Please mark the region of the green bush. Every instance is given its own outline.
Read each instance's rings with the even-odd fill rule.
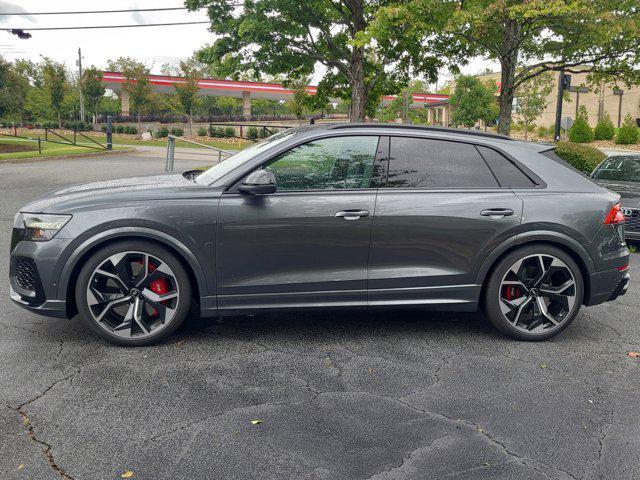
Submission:
[[[118,133],[116,134],[121,134],[125,133],[125,126],[123,125],[115,125],[117,126],[113,126],[113,132]]]
[[[198,136],[204,137],[202,136],[207,136],[207,128],[203,127],[199,127],[197,130],[197,132]]]
[[[180,137],[184,135],[184,130],[178,127],[174,127],[170,129],[170,134],[177,137]]]
[[[554,133],[554,126],[547,127],[541,126],[537,128],[537,136],[542,137],[553,137]]]
[[[589,126],[587,110],[585,106],[580,106],[575,121],[568,131],[568,136],[570,141],[576,143],[591,143],[594,139],[594,130]]]
[[[257,127],[252,126],[248,128],[247,133],[247,138],[250,140],[255,140],[257,139],[259,134],[258,129]]]
[[[266,138],[271,135],[267,129],[265,128],[261,128],[259,131],[259,138],[263,139]]]
[[[224,128],[224,135],[222,136],[229,137],[235,137],[235,129],[232,127],[228,127]]]
[[[138,130],[137,127],[133,126],[125,126],[125,128],[124,133],[129,134],[138,134]]]
[[[622,126],[619,129],[615,141],[616,144],[633,144],[637,143],[638,139],[638,128],[631,114],[627,114],[624,119]]]
[[[155,137],[158,138],[165,138],[168,136],[169,132],[168,128],[167,127],[163,125],[162,127],[161,125],[155,133]]]
[[[615,129],[613,123],[609,114],[605,112],[605,113],[599,121],[596,126],[594,130],[594,136],[595,140],[613,140],[615,133]]]
[[[577,169],[588,174],[590,174],[596,166],[600,164],[606,155],[598,149],[585,145],[580,145],[568,142],[559,142],[555,152],[559,157],[567,162]]]

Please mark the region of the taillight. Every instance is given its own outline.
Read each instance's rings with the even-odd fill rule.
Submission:
[[[605,224],[617,225],[625,222],[625,217],[621,210],[620,204],[615,204],[605,218],[604,223]]]

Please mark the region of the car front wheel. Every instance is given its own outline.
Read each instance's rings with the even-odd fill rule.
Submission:
[[[576,316],[581,306],[584,292],[582,273],[573,258],[559,248],[546,245],[531,245],[516,250],[505,256],[496,266],[490,276],[484,292],[484,313],[492,324],[506,334],[517,339],[534,341],[547,339],[559,333],[569,326]]]
[[[125,241],[108,245],[92,255],[80,271],[76,287],[76,302],[81,317],[95,333],[113,343],[128,346],[147,345],[155,343],[171,335],[186,318],[191,302],[191,289],[188,275],[180,262],[167,250],[155,244],[141,241]]]

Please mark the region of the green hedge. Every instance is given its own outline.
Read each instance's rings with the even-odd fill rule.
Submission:
[[[575,121],[568,131],[568,136],[570,141],[576,143],[591,143],[594,139],[594,132],[588,122],[588,114],[585,106],[579,106],[578,113]]]
[[[568,142],[559,142],[555,152],[559,157],[567,162],[577,169],[588,174],[592,172],[594,168],[602,162],[606,156],[604,153],[597,149],[586,145],[576,144]]]
[[[615,141],[616,144],[634,144],[638,142],[638,128],[633,118],[630,114],[627,114],[624,119],[622,126],[619,129]]]
[[[613,140],[615,133],[615,128],[609,114],[605,113],[596,126],[594,132],[594,136],[595,140]]]

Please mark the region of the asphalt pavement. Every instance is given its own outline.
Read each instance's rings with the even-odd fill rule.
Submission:
[[[583,309],[572,326],[558,337],[541,344],[513,341],[494,331],[480,315],[405,311],[289,313],[202,320],[193,318],[166,343],[148,348],[116,348],[94,337],[78,319],[56,320],[30,314],[9,302],[7,279],[9,239],[13,216],[20,206],[42,193],[76,183],[161,172],[165,163],[160,151],[106,157],[0,163],[0,250],[7,255],[0,265],[4,287],[0,297],[0,479],[113,479],[128,478],[149,480],[306,479],[331,480],[370,479],[640,479],[640,359],[628,356],[629,351],[640,351],[638,283],[633,279],[628,294],[612,303]],[[175,161],[177,170],[202,166],[201,159]],[[640,274],[638,255],[632,257],[631,274],[635,280]]]

